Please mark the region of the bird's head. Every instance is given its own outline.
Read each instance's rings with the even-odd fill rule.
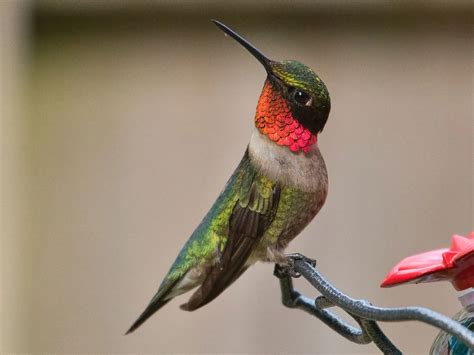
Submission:
[[[257,106],[255,124],[261,134],[267,135],[269,139],[279,145],[286,146],[293,152],[301,151],[308,153],[317,140],[317,134],[323,130],[330,112],[330,100],[329,93],[325,85],[312,69],[297,61],[290,60],[281,62],[270,60],[249,42],[225,25],[213,19],[213,21],[217,26],[247,49],[264,67],[267,73],[267,78]]]

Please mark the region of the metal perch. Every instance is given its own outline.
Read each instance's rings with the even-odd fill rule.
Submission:
[[[276,265],[274,274],[279,278],[282,295],[282,303],[289,308],[298,308],[318,318],[331,328],[349,340],[359,344],[367,344],[373,341],[376,346],[385,354],[401,354],[400,350],[393,344],[378,326],[377,321],[389,322],[412,321],[419,321],[429,324],[455,336],[472,350],[474,350],[474,333],[455,321],[443,315],[426,308],[418,307],[385,308],[373,306],[367,301],[354,299],[341,292],[326,280],[315,268],[315,262],[301,255],[292,255],[293,262],[291,266],[284,266]],[[322,294],[314,300],[303,295],[293,288],[292,277],[298,277],[302,276]],[[354,327],[327,309],[336,305],[349,314],[359,324],[360,328]]]

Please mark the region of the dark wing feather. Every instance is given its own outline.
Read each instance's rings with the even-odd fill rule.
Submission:
[[[274,218],[278,204],[281,190],[279,185],[258,174],[251,168],[242,182],[238,200],[229,219],[228,230],[228,240],[219,261],[213,266],[199,289],[195,292],[187,303],[180,308],[190,311],[197,309],[210,302],[241,275],[246,269],[245,263],[253,250]]]

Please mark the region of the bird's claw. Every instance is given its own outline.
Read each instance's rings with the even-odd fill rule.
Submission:
[[[273,274],[278,278],[281,279],[287,278],[286,277],[290,276],[289,267],[288,265],[276,264],[275,265]]]
[[[275,264],[274,275],[280,278],[284,277],[289,276],[293,278],[298,278],[302,275],[295,270],[295,261],[301,260],[309,264],[313,267],[317,266],[316,265],[316,260],[307,257],[299,253],[295,253],[291,254],[287,254],[286,257],[285,264]]]
[[[316,260],[314,259],[309,258],[300,253],[293,253],[291,254],[286,254],[287,261],[288,260],[293,260],[293,264],[295,260],[301,260],[311,265],[313,268],[316,267]]]
[[[277,278],[283,279],[287,277],[297,278],[301,276],[302,275],[295,271],[294,266],[294,260],[289,258],[287,259],[286,259],[284,263],[280,264],[275,264],[274,272],[274,276],[279,277]]]
[[[296,271],[295,268],[295,261],[298,260],[290,257],[287,258],[288,268],[288,274],[293,278],[298,278],[302,275]]]
[[[311,265],[313,268],[316,267],[316,260],[307,257],[302,254],[298,253],[293,253],[291,254],[287,254],[286,257],[287,258],[290,269],[290,276],[294,278],[297,278],[301,276],[301,274],[295,271],[294,267],[297,260],[301,260]]]

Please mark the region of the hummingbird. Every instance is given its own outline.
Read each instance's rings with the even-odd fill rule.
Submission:
[[[254,120],[255,128],[242,159],[209,211],[185,244],[147,307],[125,334],[131,333],[162,307],[175,297],[198,287],[187,302],[180,307],[184,310],[193,311],[211,302],[247,270],[250,266],[259,261],[288,265],[289,257],[283,253],[289,242],[297,236],[319,212],[327,197],[328,181],[326,166],[317,144],[318,136],[326,124],[330,110],[330,98],[326,86],[314,71],[300,62],[294,60],[278,61],[270,60],[252,44],[227,26],[216,20],[212,20],[220,29],[250,52],[263,66],[266,72],[266,78],[257,106]]]

